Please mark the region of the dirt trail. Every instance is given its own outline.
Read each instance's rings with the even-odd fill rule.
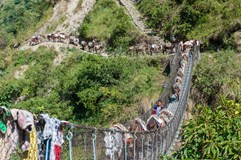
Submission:
[[[131,17],[137,28],[138,28],[143,32],[147,34],[153,32],[151,31],[153,30],[149,29],[148,28],[145,24],[142,19],[142,17],[138,10],[135,7],[134,3],[132,1],[128,0],[119,0],[120,3],[124,6]]]
[[[35,32],[35,36],[37,34],[46,34],[47,31],[53,24],[54,23],[60,20],[61,16],[63,16],[65,13],[66,8],[67,4],[67,1],[62,0],[61,2],[57,3],[53,9],[53,13],[51,18],[38,30]]]
[[[83,0],[82,4],[79,10],[78,11],[76,7],[78,6],[79,0],[62,0],[56,4],[53,10],[53,14],[51,18],[37,31],[36,30],[36,34],[47,34],[47,30],[53,25],[53,23],[60,21],[61,17],[66,16],[66,20],[55,29],[54,28],[54,33],[57,32],[62,32],[68,34],[69,34],[77,29],[83,21],[85,16],[86,16],[93,7],[96,1],[97,0]]]
[[[68,6],[66,14],[67,18],[63,23],[56,28],[55,32],[61,32],[66,33],[68,34],[76,31],[80,25],[81,24],[82,24],[85,17],[93,7],[96,2],[96,0],[83,0],[81,7],[81,9],[79,11],[75,12],[75,10],[78,4],[79,0],[71,0],[71,2]]]
[[[119,0],[119,3],[123,5],[126,9],[128,13],[132,19],[137,28],[142,32],[148,35],[148,34],[152,33],[152,29],[148,28],[145,24],[143,19],[140,13],[136,8],[134,2],[130,0]],[[158,36],[151,36],[153,40],[155,40],[157,43],[164,44],[164,39],[163,39]]]
[[[96,54],[94,53],[89,52],[82,50],[81,51],[79,46],[72,45],[74,44],[69,44],[58,42],[44,42],[37,45],[33,46],[25,46],[20,49],[21,50],[32,49],[30,50],[36,51],[39,47],[43,46],[54,49],[58,52],[62,52],[63,49],[69,49],[73,48],[78,49],[82,52],[84,52],[88,54]],[[105,53],[99,53],[101,54],[97,53],[100,55],[105,57],[109,56]]]

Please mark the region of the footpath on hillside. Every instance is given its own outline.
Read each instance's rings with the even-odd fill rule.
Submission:
[[[126,9],[128,13],[131,17],[137,28],[141,30],[143,32],[147,34],[151,33],[152,31],[153,30],[149,29],[148,28],[143,21],[142,18],[141,14],[139,12],[134,5],[132,1],[128,0],[119,0],[119,1]]]
[[[137,9],[134,3],[132,2],[134,1],[128,0],[119,0],[120,4],[122,4],[126,9],[131,18],[134,23],[136,27],[137,28],[143,33],[147,35],[148,35],[153,33],[152,29],[151,29],[146,26],[143,18],[139,11]],[[164,40],[157,36],[150,36],[158,42],[162,44],[164,44]]]

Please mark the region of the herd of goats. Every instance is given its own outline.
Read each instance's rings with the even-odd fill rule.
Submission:
[[[43,35],[39,34],[39,35],[32,36],[29,42],[29,45],[32,46],[37,45],[44,42],[60,42],[68,44],[72,44],[76,46],[79,46],[82,50],[95,53],[99,53],[104,52],[105,46],[106,46],[104,42],[99,41],[95,39],[89,40],[83,40],[77,36],[76,36],[72,34],[68,35],[64,33],[50,33],[52,34]],[[164,43],[156,42],[145,40],[142,41],[133,45],[128,48],[128,52],[132,55],[136,55],[140,54],[144,55],[145,54],[149,54],[151,55],[155,53],[171,53],[175,52],[175,44],[173,43]],[[192,41],[188,41],[184,43],[179,42],[182,43],[183,47],[191,45],[189,44],[195,41],[194,40]]]
[[[140,132],[144,131],[148,131],[160,129],[164,127],[171,121],[174,116],[172,112],[168,111],[168,107],[163,109],[157,110],[157,108],[148,119],[146,123],[142,120],[139,118],[134,119],[130,124],[128,128],[121,124],[117,124],[111,127],[111,131],[112,130],[116,131],[112,133],[110,132],[105,132],[104,143],[105,141],[105,151],[106,157],[108,157],[111,159],[112,154],[117,154],[117,157],[120,158],[122,154],[124,143],[132,149],[135,144],[136,146],[137,156],[142,154],[140,153],[142,149],[140,148],[143,144],[142,143],[142,135]],[[181,90],[181,86],[185,68],[188,62],[190,49],[195,45],[200,45],[198,40],[197,41],[192,40],[187,43],[180,42],[179,44],[182,52],[181,55],[181,59],[179,62],[179,66],[176,77],[175,76],[174,84],[172,87],[173,95],[169,98],[174,101],[178,101]],[[134,135],[130,133],[129,132],[131,131],[137,134]],[[160,102],[164,105],[165,107],[164,102]],[[113,136],[114,138],[114,143],[113,142]],[[112,146],[114,144],[114,148]],[[133,142],[136,141],[136,143]],[[139,159],[138,156],[137,159]]]

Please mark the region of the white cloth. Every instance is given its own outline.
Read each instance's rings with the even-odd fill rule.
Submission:
[[[63,135],[63,131],[62,133],[59,129],[61,122],[59,119],[54,118],[50,118],[48,114],[41,114],[41,115],[45,121],[45,124],[43,134],[43,138],[46,139],[51,138],[50,153],[49,160],[56,160],[54,151],[55,145],[61,146],[64,142]]]
[[[156,114],[158,117],[161,110],[161,107],[157,107],[156,112]]]

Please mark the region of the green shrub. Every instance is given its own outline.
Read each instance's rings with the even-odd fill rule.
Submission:
[[[232,34],[240,28],[241,6],[239,0],[222,1],[214,0],[189,0],[177,1],[167,0],[163,1],[153,0],[142,0],[138,6],[139,9],[147,19],[147,24],[151,27],[159,31],[161,35],[165,36],[167,39],[171,39],[172,35],[179,39],[198,39],[203,41],[205,45],[212,49],[220,47],[226,48],[234,46]]]
[[[241,159],[240,148],[241,150],[240,140],[241,142],[241,129],[240,131],[241,123],[241,105],[232,101],[227,100],[222,98],[218,107],[214,110],[212,110],[208,107],[200,106],[196,108],[198,111],[197,118],[188,122],[188,124],[184,126],[183,137],[185,143],[182,149],[174,154],[175,159]]]
[[[211,104],[215,103],[215,102],[217,95],[221,93],[221,88],[231,81],[234,80],[240,76],[240,57],[236,55],[235,51],[227,50],[226,51],[203,55],[202,59],[201,60],[194,71],[193,76],[193,88],[197,88],[198,92],[202,94],[202,98],[209,104]]]
[[[17,41],[21,42],[25,40],[28,36],[31,36],[28,34],[32,34],[41,23],[43,18],[46,17],[45,12],[46,11],[50,8],[50,4],[43,0],[37,0],[39,1],[31,0],[20,1],[18,0],[9,0],[4,2],[0,9],[0,29],[1,27],[0,34],[0,47],[5,48],[9,43],[13,43]],[[4,40],[5,40],[4,45],[1,44],[3,40]],[[4,36],[4,39],[1,37]],[[2,35],[2,33],[6,34]]]

